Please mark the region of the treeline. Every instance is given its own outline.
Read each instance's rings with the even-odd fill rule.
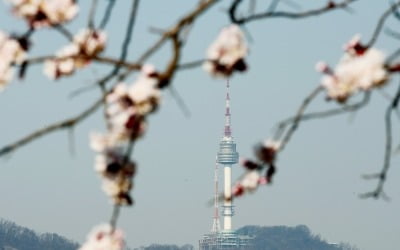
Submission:
[[[308,227],[304,225],[300,225],[295,227],[281,226],[273,226],[269,227],[261,226],[245,226],[237,230],[238,234],[251,237],[251,245],[244,250],[359,250],[358,248],[345,243],[329,243],[318,235],[312,234]],[[135,248],[134,250],[189,250],[198,249],[198,246],[186,245],[180,247],[176,245],[169,245],[153,244],[146,247]]]
[[[300,225],[295,227],[281,226],[264,227],[260,226],[244,226],[237,231],[239,234],[249,236],[253,238],[252,243],[248,250],[324,250],[357,250],[359,249],[346,243],[329,243],[321,238],[319,235],[313,235],[307,226],[303,225]]]
[[[12,222],[0,219],[0,250],[76,250],[80,245],[59,235],[52,233],[38,234],[32,230],[24,227],[19,226]]]

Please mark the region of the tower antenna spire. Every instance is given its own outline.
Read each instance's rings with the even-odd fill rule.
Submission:
[[[226,90],[225,107],[225,123],[224,134],[226,137],[230,137],[231,135],[231,119],[230,106],[230,102],[229,87],[230,87],[229,83],[229,79],[227,79],[226,86]]]
[[[218,209],[219,204],[218,199],[219,201],[218,192],[218,164],[217,159],[216,157],[214,176],[214,211],[213,224],[211,232],[214,233],[219,233],[220,231],[219,210]]]

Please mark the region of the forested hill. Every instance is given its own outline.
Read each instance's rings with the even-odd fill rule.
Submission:
[[[0,250],[76,250],[80,245],[56,234],[52,233],[39,234],[30,229],[16,225],[15,223],[0,219]]]
[[[349,244],[341,243],[337,244],[329,243],[317,235],[313,235],[307,226],[301,225],[296,227],[280,226],[263,227],[261,226],[245,226],[237,230],[239,234],[253,237],[252,246],[247,248],[246,250],[359,250],[355,247],[351,247]],[[134,250],[187,250],[198,249],[198,245],[193,246],[189,245],[182,246],[172,245],[154,244],[146,247],[134,248]]]
[[[352,247],[348,244],[341,243],[339,244],[328,243],[319,236],[311,233],[307,226],[301,225],[296,227],[278,226],[267,227],[257,226],[245,226],[237,230],[239,234],[249,236],[253,238],[253,245],[246,250],[359,250],[355,247]],[[30,229],[16,225],[15,223],[0,219],[0,250],[76,250],[80,245],[59,235],[52,233],[39,234]],[[198,249],[198,245],[193,246],[188,244],[183,246],[171,245],[153,244],[147,247],[133,248],[137,250],[189,250]]]
[[[355,247],[353,247],[348,244],[342,243],[337,244],[329,243],[321,238],[319,235],[313,235],[307,226],[301,225],[295,227],[279,226],[266,227],[256,226],[245,226],[237,230],[238,233],[242,235],[247,235],[254,238],[252,242],[253,246],[247,250],[359,250]]]

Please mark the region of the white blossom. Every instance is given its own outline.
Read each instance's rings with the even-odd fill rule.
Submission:
[[[132,106],[133,104],[128,94],[128,86],[124,83],[118,83],[113,89],[111,93],[110,93],[106,96],[107,108],[107,114],[110,116],[115,116],[124,112]]]
[[[90,144],[92,148],[97,154],[95,160],[95,169],[99,174],[102,179],[102,188],[105,193],[112,198],[114,204],[123,205],[132,203],[129,193],[133,185],[132,179],[135,173],[135,163],[129,161],[126,157],[127,149],[130,143],[138,138],[144,133],[146,125],[146,116],[157,108],[160,101],[161,94],[158,88],[158,81],[154,67],[150,65],[144,65],[138,78],[133,85],[128,86],[124,83],[118,83],[106,97],[106,113],[108,124],[108,132],[104,135],[96,133],[92,133],[90,137]]]
[[[123,231],[119,229],[114,229],[108,224],[105,224],[94,227],[92,231],[88,234],[86,242],[78,250],[121,250],[125,247],[124,235]]]
[[[74,42],[64,47],[56,54],[55,58],[52,58],[45,61],[44,66],[44,73],[51,79],[57,79],[63,76],[67,76],[73,74],[77,68],[78,69],[86,67],[90,62],[91,57],[95,56],[99,53],[103,51],[105,47],[106,35],[104,31],[94,30],[85,29],[80,32],[74,37]]]
[[[48,18],[51,24],[54,25],[66,22],[72,20],[77,14],[79,10],[79,8],[75,0],[43,0],[42,7],[44,12]]]
[[[19,41],[15,39],[10,37],[4,33],[0,31],[0,88],[0,92],[5,87],[7,83],[11,81],[13,76],[13,70],[12,68],[13,64],[18,64],[22,63],[26,56],[26,51],[21,45]]]
[[[259,186],[260,180],[260,175],[259,171],[255,170],[251,170],[253,171],[248,171],[243,177],[240,182],[240,184],[245,190],[250,191],[254,191]]]
[[[107,38],[106,34],[104,31],[100,30],[86,29],[82,29],[78,34],[74,36],[74,43],[78,45],[81,49],[81,52],[85,54],[87,56],[94,56],[103,51],[104,50]]]
[[[239,26],[235,25],[230,25],[230,26],[223,28],[220,33],[216,40],[212,43],[208,49],[206,58],[207,60],[204,65],[204,69],[214,76],[228,76],[232,74],[234,70],[240,71],[244,71],[247,67],[244,59],[248,53],[248,49],[245,40],[244,36]]]
[[[275,140],[271,139],[267,139],[263,142],[263,146],[266,148],[270,148],[275,151],[278,151],[280,149],[282,142],[280,141]]]
[[[155,110],[159,104],[161,96],[161,92],[157,86],[158,82],[158,79],[152,76],[155,72],[154,66],[150,65],[143,65],[141,73],[136,81],[128,90],[128,94],[133,101],[136,109],[139,114],[145,115]]]
[[[42,0],[9,0],[13,6],[13,11],[18,15],[27,18],[31,19],[32,18],[39,12],[40,6],[42,2]]]
[[[13,7],[13,12],[17,15],[27,20],[30,26],[37,28],[48,26],[57,25],[71,20],[78,14],[79,8],[75,1],[76,0],[9,0]]]
[[[361,45],[361,36],[360,34],[356,34],[344,45],[343,46],[343,50],[350,54],[351,55],[356,55],[364,52],[366,49],[365,47]]]
[[[330,69],[325,63],[318,63],[316,67],[317,70],[325,74],[321,80],[321,84],[327,91],[328,97],[339,102],[345,102],[350,96],[359,91],[367,91],[375,87],[378,87],[386,83],[388,79],[388,73],[384,66],[385,58],[384,54],[380,50],[373,48],[367,49],[360,44],[358,35],[345,46],[346,53],[343,56],[334,70]]]
[[[79,47],[75,44],[71,44],[64,47],[57,53],[55,58],[52,58],[45,61],[44,66],[44,73],[51,79],[58,79],[59,77],[66,76],[73,74],[76,68],[76,58],[79,53]]]
[[[135,164],[126,160],[124,155],[125,153],[125,147],[117,140],[110,138],[110,134],[106,134],[92,133],[90,136],[90,146],[97,154],[95,158],[95,170],[102,179],[102,189],[112,200],[116,204],[122,205],[125,204],[131,204],[132,200],[129,195],[129,192],[132,187],[132,179],[135,172]]]

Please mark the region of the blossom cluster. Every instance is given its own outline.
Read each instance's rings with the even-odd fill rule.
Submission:
[[[255,152],[258,161],[247,160],[249,159],[242,159],[241,164],[246,170],[246,172],[233,187],[232,193],[234,197],[240,196],[247,192],[254,192],[260,185],[264,185],[272,183],[272,178],[276,171],[275,164],[276,154],[279,150],[280,146],[280,142],[269,140],[267,140],[263,143],[262,143],[256,147]],[[268,166],[266,171],[264,165]],[[265,173],[262,172],[265,171]]]
[[[63,76],[67,76],[73,74],[77,68],[78,69],[83,68],[90,63],[91,58],[97,55],[104,50],[106,42],[107,37],[105,32],[100,30],[87,29],[83,29],[76,35],[75,35],[72,43],[66,46],[59,51],[54,58],[49,59],[45,61],[44,66],[44,72],[49,78],[53,79],[57,79]]]
[[[125,247],[124,234],[120,229],[114,229],[108,224],[104,224],[96,227],[92,229],[88,236],[86,242],[78,250],[121,250]]]
[[[129,205],[133,203],[129,193],[133,185],[132,180],[136,168],[135,163],[129,160],[129,148],[136,139],[143,135],[146,127],[146,119],[147,115],[155,111],[160,103],[161,94],[158,85],[157,73],[152,65],[144,65],[140,75],[134,84],[129,86],[123,83],[117,84],[113,90],[106,98],[106,112],[108,123],[108,133],[103,135],[97,134],[91,134],[91,147],[97,154],[95,162],[95,169],[102,178],[103,184],[103,189],[107,195],[111,197],[114,203],[118,205]]]
[[[13,70],[12,66],[15,64],[19,64],[23,62],[25,58],[27,49],[26,42],[25,43],[20,39],[13,38],[4,33],[0,31],[0,59],[1,57],[0,64],[0,90],[2,90],[8,82],[10,82],[13,76]]]
[[[75,0],[9,0],[12,5],[13,11],[16,15],[25,19],[32,28],[37,28],[49,26],[53,26],[58,25],[71,20],[78,14],[79,8]]]
[[[204,69],[212,75],[215,76],[220,76],[227,77],[231,75],[234,71],[239,71],[241,72],[247,70],[247,65],[245,61],[245,58],[248,53],[248,50],[243,33],[240,28],[236,25],[230,25],[230,26],[223,28],[220,33],[216,40],[212,43],[208,49],[206,58],[207,60],[204,64]]]
[[[335,100],[340,103],[344,103],[352,95],[360,91],[368,91],[376,87],[379,87],[383,85],[387,82],[389,75],[385,67],[385,56],[380,50],[373,48],[368,48],[360,43],[360,36],[357,35],[344,46],[345,52],[335,69],[331,69],[326,63],[322,62],[317,63],[316,68],[319,71],[325,74],[321,81],[322,86],[326,89],[328,98]]]

